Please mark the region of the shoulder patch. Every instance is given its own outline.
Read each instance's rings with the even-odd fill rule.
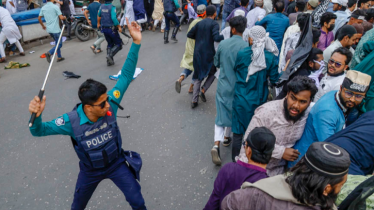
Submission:
[[[65,125],[65,122],[63,117],[58,117],[60,118],[55,119],[55,124],[58,126]]]
[[[113,95],[117,100],[120,96],[120,91],[116,90],[113,92]]]

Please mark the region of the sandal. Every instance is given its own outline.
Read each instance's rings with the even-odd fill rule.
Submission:
[[[99,49],[95,51],[97,52],[94,54],[98,53],[101,53],[102,51],[103,50]]]
[[[96,47],[92,46],[89,48],[94,52],[92,53],[96,54],[95,48]]]
[[[0,58],[0,63],[2,63],[6,62],[6,59],[4,58]]]
[[[25,54],[26,53],[22,52],[21,51],[20,56],[25,56]]]

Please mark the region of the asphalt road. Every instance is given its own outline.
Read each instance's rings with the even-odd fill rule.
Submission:
[[[213,145],[215,113],[216,115],[215,101],[216,81],[206,95],[208,102],[201,102],[195,110],[190,109],[191,95],[187,93],[191,77],[184,81],[181,93],[176,93],[174,85],[182,70],[179,66],[185,47],[187,26],[183,25],[183,32],[177,33],[178,43],[163,44],[163,34],[159,32],[144,31],[137,67],[145,68],[143,73],[130,84],[121,104],[126,110],[117,112],[119,116],[131,115],[129,119],[118,118],[124,149],[140,152],[143,160],[141,179],[142,192],[148,209],[163,210],[192,210],[203,209],[212,191],[214,180],[220,168],[214,165],[211,160],[210,151]],[[29,113],[28,104],[40,89],[48,66],[47,61],[38,57],[52,47],[48,43],[26,51],[26,57],[8,57],[8,61],[28,62],[32,65],[28,68],[7,70],[3,69],[4,64],[0,64],[0,136],[0,210],[35,210],[70,209],[79,170],[77,157],[72,146],[70,138],[66,136],[52,136],[37,138],[31,135],[28,128]],[[77,94],[78,87],[89,77],[106,84],[109,90],[116,83],[108,79],[109,75],[116,74],[125,61],[131,42],[115,57],[116,66],[106,67],[105,53],[94,55],[89,47],[95,39],[84,42],[75,39],[64,43],[62,54],[66,60],[53,66],[46,88],[47,103],[43,115],[43,121],[49,121],[71,110],[79,100]],[[109,180],[105,180],[99,184],[86,209],[131,209],[121,191]],[[230,161],[231,148],[221,148],[221,155],[224,164]],[[67,70],[83,76],[79,79],[65,79],[61,73]],[[102,47],[106,49],[106,41]],[[33,54],[28,53],[35,50]]]

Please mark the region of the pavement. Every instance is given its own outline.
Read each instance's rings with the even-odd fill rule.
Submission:
[[[163,34],[159,32],[146,31],[142,33],[143,37],[137,66],[145,69],[131,84],[125,94],[121,104],[125,109],[118,112],[118,116],[130,115],[129,119],[117,118],[122,136],[124,149],[136,151],[142,155],[143,167],[141,173],[141,185],[147,208],[153,210],[192,210],[203,209],[212,191],[215,178],[220,168],[212,163],[210,153],[213,144],[215,115],[216,114],[215,101],[216,81],[206,93],[207,103],[200,102],[198,107],[192,110],[190,106],[192,95],[187,93],[191,77],[184,80],[180,95],[175,91],[174,84],[182,71],[180,64],[185,48],[187,26],[183,25],[177,36],[178,43],[163,44]],[[0,116],[0,161],[0,210],[18,209],[37,210],[70,209],[79,170],[78,159],[68,136],[52,136],[37,138],[31,135],[28,128],[29,113],[28,104],[33,97],[38,94],[48,68],[47,60],[38,57],[52,47],[48,43],[26,50],[26,57],[7,57],[8,61],[28,62],[31,66],[26,68],[6,70],[3,69],[4,64],[0,64],[0,105],[1,109]],[[81,42],[77,39],[63,43],[62,54],[66,60],[53,65],[45,92],[47,98],[46,107],[42,116],[44,121],[49,121],[71,110],[79,102],[77,91],[80,85],[89,77],[106,84],[109,90],[115,85],[114,81],[109,80],[108,76],[119,72],[127,56],[131,41],[115,57],[115,66],[106,67],[105,52],[96,55],[88,48],[94,41],[94,37],[86,42]],[[121,191],[109,180],[104,180],[99,184],[86,209],[131,209]],[[224,164],[231,161],[231,148],[221,147],[221,157]],[[83,77],[79,79],[66,79],[62,75],[62,71],[71,71]],[[106,49],[106,41],[101,48]],[[28,53],[35,50],[33,54]]]

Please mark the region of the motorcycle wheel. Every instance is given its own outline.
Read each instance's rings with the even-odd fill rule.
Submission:
[[[75,30],[75,34],[80,41],[88,41],[90,38],[90,30],[85,29],[82,27],[83,23],[84,22],[79,22],[81,23],[78,23]]]

